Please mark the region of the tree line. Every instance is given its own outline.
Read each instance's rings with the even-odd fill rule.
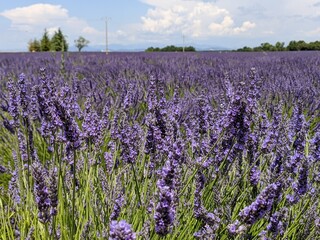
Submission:
[[[294,41],[290,41],[288,45],[286,47],[284,42],[277,42],[273,45],[267,42],[263,43],[259,46],[251,48],[247,46],[237,49],[237,51],[247,52],[260,51],[305,51],[320,50],[320,41],[316,41],[308,43],[302,40],[296,41],[292,40]]]
[[[193,52],[197,50],[192,46],[183,47],[179,47],[172,45],[170,45],[162,48],[156,47],[150,47],[145,50],[145,52],[184,52],[182,51],[189,52]]]
[[[62,32],[60,28],[53,34],[54,35],[50,38],[47,30],[45,29],[41,39],[40,40],[36,39],[30,40],[28,44],[28,50],[31,52],[37,52],[56,51],[60,51],[64,52],[68,51],[69,47],[69,45],[66,39],[66,37]],[[75,46],[77,47],[79,52],[90,43],[84,37],[80,36],[77,40],[73,41],[75,42]]]

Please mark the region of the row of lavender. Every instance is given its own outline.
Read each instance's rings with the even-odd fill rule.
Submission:
[[[313,239],[320,234],[319,182],[320,178],[320,138],[319,121],[320,85],[319,56],[314,53],[241,54],[237,53],[148,54],[144,53],[110,55],[85,53],[79,54],[0,54],[1,120],[0,130],[1,168],[1,236],[6,239],[45,238],[108,239],[250,239],[254,238],[269,239]]]

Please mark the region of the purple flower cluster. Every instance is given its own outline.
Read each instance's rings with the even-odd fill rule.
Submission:
[[[49,190],[46,184],[46,180],[47,172],[39,162],[34,162],[33,165],[34,188],[35,199],[38,206],[38,217],[40,222],[45,223],[49,222],[51,218],[50,215],[50,208],[51,204]]]
[[[76,122],[72,116],[70,114],[66,106],[64,105],[59,101],[55,101],[55,106],[57,110],[56,112],[62,122],[64,136],[68,143],[68,145],[71,150],[75,150],[79,148],[81,144],[80,137],[80,131],[78,126]]]
[[[202,204],[202,191],[204,187],[205,183],[205,176],[200,171],[197,173],[196,180],[196,188],[194,196],[194,214],[196,218],[204,222],[205,226],[203,226],[196,234],[195,232],[195,237],[199,238],[201,239],[205,237],[210,238],[214,238],[215,236],[215,232],[219,227],[221,219],[214,213],[208,212]]]
[[[120,136],[120,140],[122,149],[121,150],[121,154],[122,160],[126,163],[135,163],[137,157],[139,153],[139,149],[136,143],[141,139],[141,134],[142,132],[139,125],[137,124],[132,125],[134,126],[127,126],[121,131]]]
[[[10,79],[7,84],[7,88],[9,92],[9,106],[8,110],[12,118],[11,122],[10,120],[10,125],[14,128],[16,128],[20,126],[19,113],[19,98],[16,87],[15,88],[14,82]]]
[[[91,97],[88,97],[87,101],[85,103],[85,108],[84,119],[82,125],[82,130],[83,128],[82,134],[82,136],[86,141],[88,145],[89,143],[98,145],[101,143],[102,139],[103,122],[99,117],[97,113],[97,112],[92,109]]]
[[[166,236],[169,232],[175,217],[174,199],[175,195],[174,190],[174,177],[175,171],[174,166],[172,166],[170,161],[167,161],[162,169],[160,173],[161,177],[157,182],[157,186],[159,191],[159,201],[156,207],[156,210],[154,215],[155,223],[156,224],[155,229],[156,233],[162,236]]]
[[[136,239],[136,235],[131,228],[131,225],[129,224],[124,220],[120,220],[119,222],[115,221],[111,221],[110,225],[109,240],[132,240]]]
[[[281,235],[283,234],[285,226],[285,224],[283,221],[283,220],[286,216],[286,213],[287,209],[281,209],[281,210],[276,212],[272,214],[270,218],[269,223],[267,226],[267,230],[272,233],[272,235],[275,239],[275,237],[280,234]]]
[[[252,204],[246,207],[239,213],[239,217],[240,221],[246,224],[251,225],[261,218],[267,213],[270,211],[273,205],[276,201],[281,191],[281,184],[280,182],[276,182],[269,185],[264,189]]]

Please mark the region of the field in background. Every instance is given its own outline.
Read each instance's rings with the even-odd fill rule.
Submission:
[[[0,239],[237,239],[316,239],[320,234],[320,125],[320,54],[316,52],[281,52],[277,53],[109,53],[30,53],[0,54]]]

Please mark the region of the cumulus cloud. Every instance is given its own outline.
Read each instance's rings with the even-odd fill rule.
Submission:
[[[80,35],[90,36],[96,38],[104,36],[103,32],[99,32],[99,31],[89,26],[87,22],[83,20],[69,15],[68,10],[64,8],[60,5],[56,5],[41,3],[33,4],[33,5],[6,10],[0,13],[0,15],[10,20],[11,22],[11,28],[16,29],[20,31],[24,31],[38,34],[44,32],[42,31],[46,28],[49,34],[53,34],[60,27],[64,33],[71,39]]]
[[[151,6],[146,15],[141,17],[142,23],[142,30],[146,32],[165,34],[171,34],[178,33],[187,34],[193,37],[200,38],[213,36],[232,35],[236,35],[244,33],[255,27],[255,23],[248,20],[241,23],[236,23],[230,13],[227,9],[216,6],[214,2],[208,2],[196,0],[143,0],[141,1]]]
[[[67,10],[63,8],[59,5],[44,4],[38,3],[40,4],[36,4],[29,6],[16,8],[14,9],[6,10],[0,13],[0,15],[7,18],[11,20],[12,26],[17,28],[21,30],[24,30],[44,25],[51,27],[55,23],[60,21],[64,21],[69,19],[68,12]]]

